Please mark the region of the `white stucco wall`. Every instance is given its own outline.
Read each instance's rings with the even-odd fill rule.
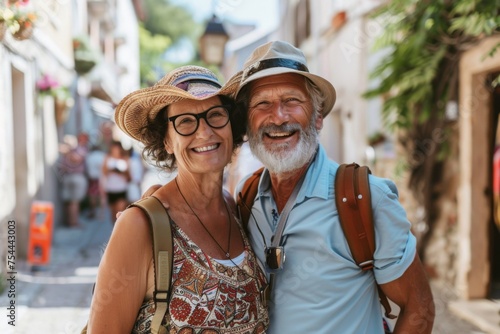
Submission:
[[[311,72],[320,74],[329,80],[337,90],[337,101],[332,113],[325,119],[324,128],[321,134],[321,141],[331,158],[340,162],[350,162],[367,163],[366,158],[367,139],[369,135],[382,129],[380,112],[381,104],[380,99],[366,100],[361,95],[370,87],[369,74],[381,57],[381,53],[372,53],[372,43],[381,31],[380,25],[366,16],[373,9],[377,2],[359,1],[349,1],[325,2],[314,0],[311,3],[311,19],[313,23],[311,37],[300,46],[308,58],[309,68]],[[346,21],[344,25],[335,29],[332,25],[332,20],[339,11],[346,11]]]
[[[0,44],[0,104],[2,108],[0,114],[0,124],[1,128],[0,141],[2,145],[0,149],[0,217],[2,225],[1,233],[5,233],[3,223],[12,220],[16,220],[18,257],[26,256],[31,204],[33,200],[48,200],[56,204],[58,196],[57,175],[53,172],[58,155],[58,132],[56,127],[53,107],[48,109],[39,98],[35,83],[44,73],[53,76],[62,85],[71,84],[73,63],[71,26],[72,18],[71,2],[33,0],[29,3],[37,12],[38,20],[35,24],[34,34],[29,39],[21,41],[15,40],[8,32]],[[4,243],[0,253],[3,259]]]
[[[139,38],[139,33],[137,21],[138,20],[131,1],[117,1],[116,14],[117,17],[115,31],[115,36],[125,38],[124,43],[116,49],[116,68],[124,70],[118,79],[118,85],[117,98],[120,100],[129,93],[140,88],[140,61]],[[133,145],[132,139],[122,133],[121,137],[122,144],[127,148]]]
[[[117,17],[116,23],[115,36],[125,38],[126,42],[117,48],[116,56],[117,60],[117,65],[123,67],[127,71],[121,75],[119,82],[119,98],[121,98],[132,91],[138,89],[140,84],[140,74],[139,63],[140,59],[139,44],[139,34],[136,14],[132,5],[132,1],[117,1],[116,15]],[[134,21],[134,25],[130,23]]]
[[[0,66],[2,70],[0,73],[0,104],[2,108],[0,115],[0,142],[4,143],[0,148],[0,217],[2,224],[10,213],[14,208],[15,202],[14,157],[13,150],[13,146],[8,144],[13,142],[13,127],[12,108],[11,89],[10,85],[11,79],[10,65],[7,50],[0,47]]]

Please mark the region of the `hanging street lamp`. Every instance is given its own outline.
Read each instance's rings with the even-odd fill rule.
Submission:
[[[202,60],[207,64],[221,66],[224,60],[224,56],[225,46],[229,38],[229,36],[225,30],[220,20],[214,15],[211,19],[207,24],[205,31],[200,38],[200,55]]]

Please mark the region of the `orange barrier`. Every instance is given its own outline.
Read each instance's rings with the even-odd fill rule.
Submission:
[[[28,252],[28,263],[35,265],[47,265],[50,260],[50,256],[53,227],[53,214],[54,210],[52,202],[34,201],[31,208],[29,233]]]

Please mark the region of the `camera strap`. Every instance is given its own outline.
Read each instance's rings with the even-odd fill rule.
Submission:
[[[280,215],[279,221],[277,226],[276,231],[271,240],[271,247],[279,247],[281,243],[282,236],[286,223],[289,214],[295,203],[296,198],[305,178],[308,168],[307,168],[295,186],[292,193],[288,199],[286,204],[283,210]]]
[[[299,181],[296,185],[285,206],[282,212],[281,212],[276,232],[272,238],[271,244],[271,248],[275,248],[280,247],[282,236],[286,223],[289,214],[295,202],[298,193],[305,178],[307,172],[307,168],[301,177]],[[270,272],[269,280],[269,284],[266,298],[269,300],[271,299],[271,292],[274,288],[275,278],[276,272]]]
[[[280,247],[282,237],[287,220],[289,214],[295,203],[298,194],[300,190],[308,170],[309,170],[309,164],[295,186],[293,191],[287,201],[286,205],[281,213],[276,231],[271,240],[271,248],[275,248]],[[274,288],[275,278],[276,272],[270,272],[268,288],[266,292],[268,301],[271,299],[271,293]],[[285,256],[285,254],[282,255]]]
[[[300,190],[305,178],[311,164],[317,154],[318,150],[317,147],[315,152],[310,159],[300,178],[296,184],[293,191],[288,199],[282,212],[281,212],[277,228],[275,233],[271,240],[271,247],[279,247],[281,244],[282,235],[285,227],[288,216],[294,205],[298,194]]]

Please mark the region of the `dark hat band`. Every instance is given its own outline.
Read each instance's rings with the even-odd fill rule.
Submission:
[[[188,91],[189,87],[190,84],[195,83],[203,83],[211,85],[217,88],[221,88],[221,85],[215,82],[210,80],[200,79],[190,79],[176,84],[176,87],[181,89],[185,91]]]
[[[249,66],[244,72],[242,76],[241,81],[245,81],[248,77],[258,72],[269,68],[282,67],[288,68],[305,72],[309,72],[307,66],[302,63],[293,60],[281,58],[275,58],[259,61]]]

